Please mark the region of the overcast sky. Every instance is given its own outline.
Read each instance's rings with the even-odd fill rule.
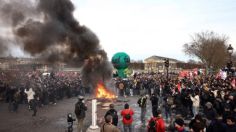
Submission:
[[[133,60],[141,60],[153,55],[164,56],[186,61],[190,58],[183,53],[183,44],[187,43],[191,41],[191,34],[209,30],[221,34],[227,35],[229,37],[229,41],[236,50],[236,0],[72,0],[76,7],[75,16],[82,25],[85,25],[95,32],[99,38],[102,46],[108,54],[110,59],[114,53],[122,51],[128,53]]]

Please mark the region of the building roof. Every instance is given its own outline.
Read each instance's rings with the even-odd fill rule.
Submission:
[[[153,61],[157,60],[155,61],[162,60],[164,61],[165,59],[169,59],[169,61],[178,62],[183,62],[176,59],[165,57],[153,55],[154,56],[149,57],[144,60],[144,62]]]

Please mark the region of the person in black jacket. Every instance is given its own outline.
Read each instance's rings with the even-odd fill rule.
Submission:
[[[68,132],[73,132],[73,122],[76,120],[72,117],[72,113],[69,113],[67,116],[68,130]]]
[[[226,132],[226,128],[227,128],[225,123],[223,122],[222,117],[218,116],[216,118],[211,121],[210,125],[206,128],[206,132]]]
[[[35,98],[31,100],[30,101],[30,107],[33,112],[33,115],[31,116],[36,116],[37,110],[37,102]]]
[[[141,109],[141,114],[140,118],[142,123],[142,126],[145,127],[145,119],[146,111],[147,99],[147,95],[143,94],[138,100],[137,102],[139,106]]]
[[[84,102],[84,98],[83,96],[79,96],[78,99],[78,101],[75,105],[75,114],[77,118],[78,123],[78,127],[76,128],[78,128],[78,132],[81,132],[83,127],[83,122],[86,116],[87,107]]]
[[[236,123],[235,125],[236,120],[235,117],[231,116],[227,117],[227,125],[226,132],[236,132]]]
[[[206,126],[206,121],[203,119],[201,115],[197,114],[194,119],[191,120],[189,124],[189,127],[190,131],[199,132],[203,132],[203,131]]]
[[[153,93],[150,98],[150,99],[152,106],[152,110],[153,116],[155,112],[156,114],[158,107],[158,98],[156,94],[154,93]]]
[[[117,112],[114,108],[114,104],[110,104],[109,108],[110,106],[110,108],[106,113],[104,118],[106,119],[106,116],[111,115],[112,117],[112,124],[115,126],[119,125],[118,124],[118,117]]]
[[[204,114],[205,114],[207,119],[210,121],[214,119],[215,119],[215,118],[217,114],[216,110],[214,109],[212,103],[208,102],[205,104]]]

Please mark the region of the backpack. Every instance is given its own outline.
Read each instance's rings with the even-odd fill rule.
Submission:
[[[139,107],[145,107],[146,103],[146,101],[147,99],[143,97],[139,99],[137,103],[138,103]]]
[[[141,106],[141,99],[142,98],[138,99],[137,103],[139,106],[140,108]]]
[[[155,118],[151,118],[150,122],[149,120],[148,128],[148,132],[156,132],[157,127],[156,129],[157,122],[157,119]]]
[[[129,113],[124,116],[124,117],[126,120],[130,120],[131,119],[131,115]]]

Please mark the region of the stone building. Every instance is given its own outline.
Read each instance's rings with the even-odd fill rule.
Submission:
[[[165,59],[169,59],[169,72],[172,73],[176,73],[180,71],[182,69],[177,67],[177,63],[181,62],[181,61],[171,58],[164,57],[158,56],[152,56],[150,57],[145,59],[144,62],[144,68],[146,72],[157,72],[161,73],[165,72],[166,68],[165,67]]]

